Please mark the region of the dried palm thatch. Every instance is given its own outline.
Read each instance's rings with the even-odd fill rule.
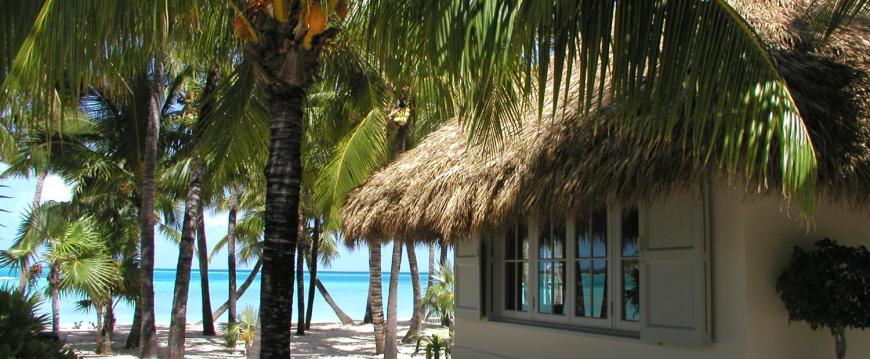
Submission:
[[[469,233],[492,231],[522,216],[571,214],[606,201],[630,203],[657,197],[722,171],[720,166],[705,159],[704,152],[689,152],[679,139],[667,142],[648,139],[607,118],[620,107],[613,104],[588,116],[579,115],[575,106],[546,106],[542,117],[530,110],[520,129],[516,127],[500,149],[487,153],[467,143],[467,137],[458,119],[450,121],[351,193],[342,214],[345,238],[349,241],[395,238],[420,240],[441,236],[451,239],[469,238]],[[870,25],[863,19],[858,19],[835,35],[825,47],[807,52],[801,23],[790,20],[799,17],[799,8],[790,1],[770,1],[763,3],[742,2],[734,6],[754,25],[761,36],[771,44],[771,51],[792,92],[812,137],[819,163],[819,194],[854,204],[863,204],[870,200],[870,75]],[[725,173],[729,178],[740,181],[757,194],[778,187],[776,168],[771,167],[772,175],[765,182],[743,177],[738,173]],[[580,89],[568,88],[568,100],[560,103],[575,103]],[[545,103],[552,103],[552,94],[548,94]]]

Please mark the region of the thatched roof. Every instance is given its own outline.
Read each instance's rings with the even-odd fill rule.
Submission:
[[[342,214],[345,238],[350,241],[394,238],[424,240],[439,236],[452,239],[467,237],[469,233],[495,229],[521,216],[576,213],[604,200],[627,203],[660,196],[719,170],[716,165],[707,163],[672,144],[639,143],[631,133],[608,128],[607,121],[593,121],[608,116],[607,109],[583,119],[572,106],[560,107],[554,117],[551,106],[545,106],[544,116],[539,118],[535,110],[527,116],[519,133],[508,138],[498,152],[484,153],[466,143],[467,136],[456,119],[448,122],[351,193]],[[819,192],[852,203],[864,203],[870,200],[870,48],[870,26],[861,18],[835,36],[827,47],[811,53],[802,51],[800,24],[792,21],[799,13],[793,2],[770,1],[764,4],[735,5],[771,44],[771,52],[790,87],[812,136],[819,162]],[[759,191],[767,190],[764,184],[746,183]],[[574,87],[568,92],[575,98],[578,92]]]

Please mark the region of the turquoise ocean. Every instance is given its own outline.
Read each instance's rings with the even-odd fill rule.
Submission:
[[[348,272],[326,271],[318,273],[318,277],[341,309],[357,321],[361,321],[364,315],[368,290],[369,272]],[[155,269],[154,278],[156,320],[158,324],[169,324],[174,289],[175,269]],[[86,328],[97,319],[94,311],[86,312],[77,309],[76,302],[81,299],[73,295],[61,295],[61,326],[70,326],[81,321]],[[226,270],[214,269],[209,271],[209,282],[212,310],[215,310],[228,299],[228,282],[229,276]],[[202,306],[201,296],[200,273],[195,268],[191,274],[187,313],[188,323],[200,322]],[[401,273],[399,280],[398,305],[399,320],[411,319],[413,305],[411,273]],[[338,318],[316,289],[312,322],[337,322]],[[260,281],[258,276],[237,304],[239,313],[248,305],[256,309],[259,305]],[[133,316],[133,306],[122,301],[116,309],[117,323],[122,324],[131,324]],[[0,287],[17,287],[18,283],[17,272],[0,267]],[[237,270],[237,286],[241,286],[242,282],[249,276],[251,270]],[[389,273],[382,274],[385,305],[389,286]],[[46,298],[40,308],[41,313],[50,314],[50,302]],[[421,284],[424,290],[428,278],[426,273],[421,273]],[[306,300],[308,291],[309,275],[305,272]],[[45,278],[40,278],[37,288],[45,288]],[[216,318],[216,322],[226,322],[226,313],[220,318]],[[293,321],[296,322],[296,303],[294,303]]]

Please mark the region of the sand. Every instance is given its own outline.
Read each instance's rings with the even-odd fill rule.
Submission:
[[[303,336],[293,335],[291,343],[293,358],[381,358],[375,354],[373,329],[371,324],[342,325],[339,323],[312,323],[312,328]],[[95,343],[95,335],[92,328],[83,329],[63,328],[61,337],[80,355],[86,358],[136,358],[136,351],[123,348],[130,325],[117,325],[113,343],[113,355],[98,355],[94,353]],[[240,342],[234,353],[225,347],[221,335],[223,330],[218,327],[218,336],[208,337],[201,336],[201,327],[189,324],[186,339],[186,358],[244,358],[244,344]],[[165,357],[168,338],[168,326],[158,326],[158,344],[160,348],[161,357]],[[399,342],[399,358],[411,358],[416,343],[405,344]],[[428,334],[439,331],[444,337],[447,329],[427,324],[423,332]],[[399,322],[398,331],[400,339],[408,329],[408,322]],[[414,358],[425,358],[423,351]]]

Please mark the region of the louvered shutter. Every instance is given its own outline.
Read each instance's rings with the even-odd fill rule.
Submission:
[[[641,208],[641,340],[656,344],[697,345],[709,343],[711,339],[710,290],[709,216],[706,195],[699,190],[674,194],[664,199],[648,203]]]
[[[482,316],[481,303],[481,270],[480,265],[481,255],[480,251],[481,245],[479,238],[475,238],[471,240],[461,240],[456,243],[455,250],[455,311],[458,318],[478,320]]]

